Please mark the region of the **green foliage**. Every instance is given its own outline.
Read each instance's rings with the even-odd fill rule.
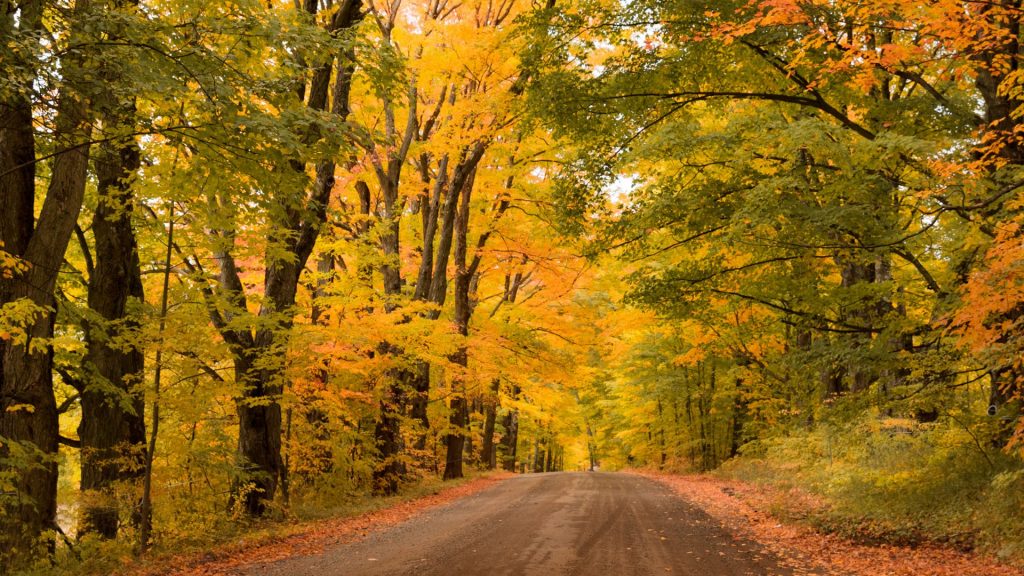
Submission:
[[[780,508],[778,513],[861,542],[909,545],[936,543],[967,549],[979,548],[1013,558],[1020,545],[1021,519],[1014,511],[1020,507],[1015,459],[989,447],[978,446],[976,435],[985,422],[979,422],[962,429],[868,416],[839,426],[824,426],[812,432],[748,444],[743,450],[744,458],[731,461],[720,472],[725,475],[786,490],[797,489],[824,499],[804,510],[798,507]]]
[[[60,451],[0,437],[0,511],[12,510],[24,472],[58,461],[63,542],[38,521],[29,541],[56,542],[58,565],[87,573],[107,570],[140,546],[191,547],[258,528],[261,512],[273,523],[362,507],[383,479],[430,487],[444,468],[479,463],[487,425],[501,465],[531,471],[586,466],[713,470],[807,490],[828,502],[810,520],[825,529],[872,541],[945,541],[1020,557],[1021,340],[1021,206],[1020,85],[1014,8],[941,0],[929,3],[659,0],[504,3],[486,10],[471,3],[268,3],[257,1],[155,0],[141,2],[17,3],[0,15],[0,110],[21,110],[30,146],[8,138],[17,115],[5,115],[0,147],[4,185],[28,167],[27,236],[62,179],[61,164],[87,153],[85,198],[61,209],[79,218],[69,248],[60,229],[53,298],[7,298],[36,268],[0,244],[0,347],[5,354],[39,353],[42,376],[0,414],[11,418],[59,407]],[[147,415],[148,441],[109,458],[122,469],[99,490],[80,489],[91,448],[73,448],[90,394],[125,416]],[[128,215],[119,271],[141,267],[140,288],[112,319],[91,308],[103,209],[113,224]],[[137,456],[151,450],[152,538],[130,514],[142,491]],[[99,374],[96,352],[143,352],[146,364],[118,377]],[[118,504],[109,542],[89,532],[83,520],[98,501]],[[260,455],[244,440],[247,425],[266,446]],[[64,127],[68,101],[82,108]],[[342,24],[345,7],[362,11]]]

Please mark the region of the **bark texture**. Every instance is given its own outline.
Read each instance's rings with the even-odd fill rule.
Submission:
[[[58,95],[54,128],[60,148],[52,159],[49,182],[38,217],[33,219],[36,195],[34,142],[31,103],[26,96],[14,95],[0,101],[0,192],[5,206],[0,211],[0,240],[3,250],[20,259],[27,267],[9,278],[0,278],[0,306],[30,304],[34,312],[25,323],[23,336],[0,340],[0,474],[10,477],[14,491],[0,496],[0,550],[0,569],[15,562],[17,556],[25,557],[35,548],[43,531],[55,527],[57,471],[58,420],[52,380],[52,351],[48,344],[54,329],[54,290],[59,270],[83,200],[88,160],[89,119],[87,102],[69,79]],[[0,14],[0,31],[7,34],[17,26],[22,30],[40,28],[41,6],[25,4],[15,25],[12,12]],[[71,57],[64,64],[77,65]]]
[[[113,491],[118,482],[138,479],[142,470],[145,433],[143,397],[137,387],[143,377],[144,355],[139,346],[130,340],[135,324],[129,313],[130,300],[141,301],[144,297],[136,239],[132,225],[132,196],[129,180],[139,167],[139,152],[133,141],[100,146],[94,165],[98,181],[99,201],[93,220],[92,230],[95,240],[95,264],[89,278],[88,303],[92,316],[86,323],[87,352],[86,356],[87,376],[81,395],[82,417],[78,431],[81,444],[81,490],[85,494],[80,531],[97,533],[106,538],[116,537],[121,514]]]

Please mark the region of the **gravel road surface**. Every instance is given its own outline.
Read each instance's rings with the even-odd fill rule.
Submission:
[[[699,576],[793,575],[754,543],[733,536],[701,510],[683,500],[658,483],[635,475],[579,472],[523,475],[512,478],[477,494],[427,512],[403,524],[370,534],[361,541],[333,548],[320,555],[294,557],[274,563],[250,566],[240,573],[250,576],[564,576],[692,575]]]

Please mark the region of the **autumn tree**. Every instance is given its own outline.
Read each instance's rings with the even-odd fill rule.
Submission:
[[[56,529],[57,448],[58,434],[57,408],[53,388],[51,339],[54,331],[54,287],[84,198],[93,122],[96,118],[95,100],[102,96],[102,88],[95,80],[105,49],[87,22],[104,19],[113,6],[78,2],[66,14],[50,3],[5,3],[2,16],[3,59],[13,74],[0,95],[0,189],[4,202],[0,239],[2,249],[22,266],[0,280],[0,302],[6,327],[0,340],[2,375],[0,382],[0,452],[4,482],[3,515],[11,520],[3,522],[4,559],[0,566],[6,565],[11,552],[23,554],[35,548],[43,532]],[[71,50],[58,52],[53,45],[45,44],[40,33],[51,17]],[[34,123],[36,115],[45,118],[49,130],[38,134]],[[39,88],[54,92],[56,99],[44,98]]]

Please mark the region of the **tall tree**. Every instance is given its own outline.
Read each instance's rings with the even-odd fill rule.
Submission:
[[[274,498],[284,469],[281,452],[282,432],[282,414],[280,400],[284,387],[282,364],[273,360],[287,349],[300,277],[326,218],[328,202],[335,183],[336,157],[313,160],[315,176],[304,196],[296,198],[288,184],[270,192],[270,220],[274,237],[265,257],[262,299],[256,316],[260,321],[255,328],[238,326],[235,316],[246,314],[247,295],[233,251],[235,247],[235,229],[218,230],[220,244],[215,256],[219,264],[218,291],[228,305],[223,313],[215,305],[210,308],[213,321],[232,350],[236,383],[243,388],[237,403],[239,421],[238,458],[245,475],[235,488],[235,495],[249,514],[260,515],[266,510],[266,503]],[[342,124],[348,116],[354,62],[349,59],[350,51],[344,49],[315,63],[310,80],[300,82],[297,94],[312,112],[331,112]],[[349,36],[363,16],[361,0],[346,0],[324,17],[326,30],[332,37]],[[304,174],[308,158],[292,158],[287,168],[297,174]],[[321,137],[314,128],[298,135],[300,140],[314,142]],[[318,3],[308,2],[302,7],[312,19],[317,13]],[[335,78],[333,96],[329,101],[331,78]]]
[[[90,313],[85,323],[86,365],[80,401],[82,413],[78,432],[81,445],[81,489],[84,495],[81,532],[95,532],[106,538],[115,538],[121,520],[114,489],[119,481],[138,479],[141,475],[145,440],[144,408],[141,385],[144,375],[144,356],[138,336],[138,310],[144,298],[139,255],[133,220],[134,204],[133,180],[140,167],[140,152],[132,134],[138,131],[135,97],[120,98],[118,92],[131,90],[126,79],[129,73],[119,61],[105,62],[106,88],[98,99],[96,108],[104,136],[92,161],[97,181],[97,205],[93,215],[91,229],[94,238],[93,257],[88,256],[89,247],[83,242],[82,247],[88,262],[88,306]],[[107,33],[113,41],[124,40],[125,31],[116,26]],[[117,8],[127,8],[122,2]]]
[[[92,131],[90,103],[96,85],[90,80],[98,47],[90,43],[83,24],[95,10],[102,14],[105,6],[77,1],[67,20],[59,19],[57,24],[69,32],[68,42],[84,48],[66,53],[61,61],[61,77],[49,76],[44,58],[52,57],[54,47],[44,47],[41,32],[54,7],[44,2],[4,3],[0,12],[0,37],[3,41],[3,61],[19,72],[0,96],[0,196],[5,200],[0,221],[0,239],[4,251],[24,263],[24,271],[0,279],[0,308],[13,322],[17,331],[0,339],[0,468],[10,488],[0,498],[3,514],[8,519],[0,529],[3,551],[0,568],[9,563],[11,556],[31,552],[43,531],[56,528],[56,510],[58,421],[52,378],[52,351],[49,346],[54,330],[54,287],[84,196]],[[49,83],[57,92],[49,137],[37,135],[33,118],[47,106],[36,86],[37,82]],[[49,180],[38,197],[37,163],[49,157]],[[43,198],[36,215],[37,197]]]

